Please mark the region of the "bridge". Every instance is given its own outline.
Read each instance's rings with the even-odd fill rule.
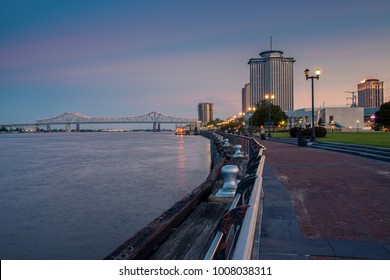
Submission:
[[[6,127],[13,129],[19,127],[25,128],[26,127],[35,127],[36,131],[41,126],[46,126],[48,131],[50,131],[50,125],[65,125],[66,131],[70,131],[71,124],[76,125],[76,131],[80,131],[80,124],[108,124],[131,123],[149,123],[153,124],[153,131],[160,131],[160,123],[171,124],[184,124],[195,123],[197,120],[197,118],[187,117],[179,117],[171,116],[155,111],[146,114],[138,116],[116,116],[94,117],[88,116],[78,113],[65,112],[57,116],[51,118],[43,119],[38,120],[33,123],[13,124],[8,124],[0,125]]]

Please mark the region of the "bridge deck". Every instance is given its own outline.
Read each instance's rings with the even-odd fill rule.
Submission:
[[[142,115],[138,116],[114,116],[94,117],[88,116],[78,113],[65,112],[59,115],[51,118],[41,119],[36,121],[32,123],[6,124],[1,124],[1,126],[9,127],[16,126],[23,126],[46,125],[76,124],[103,124],[126,123],[165,123],[178,124],[193,123],[197,121],[197,118],[189,117],[184,117],[172,116],[164,114],[159,112],[154,111],[147,114]]]

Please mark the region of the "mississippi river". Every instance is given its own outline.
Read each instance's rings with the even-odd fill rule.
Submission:
[[[209,173],[210,165],[209,140],[200,136],[175,136],[173,132],[154,133],[150,132],[108,133],[97,133],[0,134],[0,259],[102,259],[128,238],[203,182]]]

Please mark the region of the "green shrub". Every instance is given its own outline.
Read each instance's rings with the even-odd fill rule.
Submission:
[[[325,127],[319,126],[320,127],[315,127],[315,131],[316,137],[323,138],[321,137],[326,137],[327,133],[327,129]]]
[[[326,128],[324,127],[315,127],[315,134],[317,138],[322,138],[326,136],[327,132]],[[312,130],[311,128],[307,128],[306,130],[305,128],[301,134],[301,135],[305,137],[310,137],[312,134]]]
[[[305,129],[301,132],[301,136],[306,137],[310,137],[312,133],[312,129],[311,128],[307,128]]]
[[[289,132],[291,137],[294,138],[296,138],[305,130],[301,127],[295,127],[291,128]]]

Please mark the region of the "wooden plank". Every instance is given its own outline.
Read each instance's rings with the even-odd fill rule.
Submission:
[[[186,220],[166,241],[150,259],[167,260],[186,260],[203,259],[214,237],[217,225],[220,220],[227,209],[228,205],[220,203],[212,203],[202,202],[197,208]]]

